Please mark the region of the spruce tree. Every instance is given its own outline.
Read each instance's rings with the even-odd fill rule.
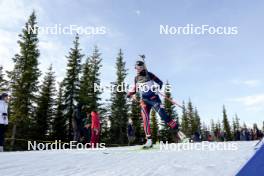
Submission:
[[[225,137],[227,141],[231,141],[232,139],[231,129],[230,126],[227,115],[226,110],[224,105],[223,107],[223,128],[225,133]]]
[[[219,118],[216,124],[216,129],[220,131],[221,131],[221,124]]]
[[[235,118],[232,118],[232,130],[231,130],[233,137],[231,137],[235,140],[236,137],[237,127],[235,120]]]
[[[91,107],[93,111],[93,109],[98,110],[100,105],[99,102],[101,100],[100,96],[101,92],[99,90],[95,90],[94,86],[96,85],[100,85],[100,78],[99,80],[100,72],[100,68],[102,67],[101,62],[102,61],[100,52],[99,51],[97,46],[95,46],[94,49],[93,53],[91,57],[91,72],[92,70],[91,79],[92,86],[91,97],[91,102],[90,107]]]
[[[202,124],[201,134],[202,140],[207,140],[208,128],[205,123],[204,121]]]
[[[111,110],[109,109],[111,109],[109,105],[105,103],[101,105],[103,106],[101,107],[100,108],[100,118],[101,128],[100,141],[103,143],[108,143],[106,144],[110,143],[109,125],[108,121],[109,123],[109,113]]]
[[[165,97],[164,100],[164,108],[167,115],[173,119],[178,123],[178,115],[176,111],[175,106],[172,102],[168,100],[169,99],[172,99],[173,99],[171,93],[172,92],[166,91],[165,94],[166,97],[169,98],[167,100]],[[172,141],[174,140],[175,142],[175,134],[172,134],[171,135],[169,126],[164,123],[164,121],[162,121],[161,124],[161,128],[160,132],[161,138],[165,141],[173,142]],[[166,85],[167,86],[169,86],[170,85],[167,80]]]
[[[190,130],[189,125],[189,121],[185,105],[184,101],[183,100],[182,111],[181,125],[181,129],[183,133],[184,133],[189,137]]]
[[[130,116],[133,122],[134,130],[135,130],[135,134],[136,140],[135,138],[135,143],[140,144],[142,142],[142,138],[144,138],[143,124],[141,116],[141,108],[139,103],[135,101],[132,101],[131,106],[131,112]],[[139,95],[137,92],[136,97],[136,99],[139,99]]]
[[[196,107],[195,106],[194,115],[194,123],[195,121],[194,126],[194,132],[200,133],[201,131],[201,123],[200,116]]]
[[[19,36],[19,40],[18,43],[20,48],[20,52],[13,57],[14,67],[11,72],[7,72],[10,80],[10,86],[12,94],[12,100],[10,104],[11,109],[10,114],[10,118],[13,123],[12,138],[27,138],[29,131],[30,126],[34,111],[34,107],[36,100],[36,93],[38,90],[38,79],[41,74],[38,68],[39,49],[38,48],[38,34],[26,29],[33,28],[37,24],[35,12],[33,12],[26,23],[24,28]],[[15,140],[12,140],[11,147],[13,147]]]
[[[158,131],[159,129],[157,120],[156,113],[154,110],[151,110],[151,126],[152,138],[154,145],[158,140]]]
[[[190,125],[188,125],[190,129],[189,134],[189,136],[195,135],[194,134],[196,131],[196,124],[194,115],[194,111],[193,106],[191,100],[189,100],[187,108],[188,114],[187,113],[189,124]]]
[[[165,141],[171,142],[170,130],[169,126],[166,125],[164,121],[161,121],[160,137],[162,141],[167,142]],[[164,107],[165,111],[167,114],[167,115],[171,117],[173,113],[173,109],[174,107],[172,103],[168,99],[164,98]],[[170,99],[171,99],[171,93],[168,91],[166,91],[165,94],[166,97]],[[166,86],[169,85],[168,82],[166,82]]]
[[[56,102],[56,110],[54,118],[52,121],[52,135],[54,140],[60,140],[65,141],[67,138],[67,131],[66,122],[67,120],[64,115],[63,110],[64,110],[63,103],[63,83],[59,83],[59,88],[57,97]]]
[[[243,129],[247,129],[247,126],[245,122],[243,124]]]
[[[70,141],[72,138],[72,116],[75,108],[79,100],[79,90],[80,82],[79,77],[81,69],[81,59],[85,55],[81,54],[81,50],[79,46],[79,37],[77,34],[73,43],[73,48],[71,48],[67,57],[68,59],[67,69],[66,76],[63,82],[64,84],[64,93],[63,98],[64,96],[64,103],[63,101],[64,107],[65,116],[68,120],[68,137]]]
[[[220,135],[221,129],[221,124],[219,120],[219,118],[217,122],[215,125],[215,133],[214,134],[216,138],[216,140],[221,140],[219,139]]]
[[[83,72],[80,83],[80,89],[79,98],[82,103],[88,106],[88,111],[99,110],[99,106],[100,106],[99,102],[101,99],[100,97],[101,91],[95,89],[95,85],[100,86],[100,77],[99,79],[100,73],[100,68],[102,67],[101,62],[102,60],[100,56],[101,55],[99,51],[97,46],[95,46],[94,49],[92,56],[88,58],[83,66]]]
[[[128,113],[128,107],[126,99],[126,94],[125,90],[123,91],[118,91],[116,86],[124,84],[125,79],[127,74],[127,69],[125,68],[125,64],[122,51],[120,48],[116,61],[116,74],[117,78],[115,82],[113,83],[115,87],[115,88],[111,95],[111,103],[112,101],[111,109],[111,113],[110,120],[111,124],[110,131],[110,138],[112,143],[119,144],[126,144],[127,142],[127,136],[126,131],[127,133]]]
[[[216,129],[216,125],[213,119],[211,119],[211,132],[214,133]]]
[[[237,113],[235,116],[235,122],[237,131],[238,130],[240,130],[240,124],[239,119]]]
[[[253,128],[254,130],[258,130],[258,127],[256,123],[253,123]]]
[[[91,93],[91,86],[92,88],[91,75],[92,71],[91,67],[90,58],[88,57],[83,65],[82,70],[82,75],[80,79],[80,84],[79,99],[82,103],[88,106],[90,104],[91,100],[90,101]]]
[[[7,86],[8,82],[7,81],[4,77],[5,77],[5,74],[3,72],[3,68],[4,67],[0,66],[0,94],[2,94],[2,93],[7,91]]]
[[[234,134],[238,131],[240,130],[240,124],[239,119],[236,113],[235,118],[233,118],[232,123],[232,128],[233,126],[232,132],[233,130]]]
[[[51,65],[48,69],[48,71],[45,76],[43,82],[41,86],[40,94],[37,101],[36,116],[35,114],[34,135],[35,139],[41,140],[45,140],[49,138],[46,136],[51,134],[51,122],[54,117],[55,112],[54,108],[55,104],[55,100],[54,97],[56,93],[55,82],[55,74],[53,70]]]

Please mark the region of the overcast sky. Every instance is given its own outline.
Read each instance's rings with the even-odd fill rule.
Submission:
[[[82,51],[86,56],[90,55],[94,45],[98,45],[103,58],[102,81],[105,85],[115,79],[115,60],[119,48],[123,49],[129,72],[127,82],[132,82],[134,75],[134,63],[137,59],[138,54],[145,54],[149,70],[166,82],[167,79],[173,87],[173,97],[179,102],[190,98],[197,107],[203,120],[207,122],[212,118],[216,120],[222,118],[222,105],[225,103],[230,120],[237,113],[242,122],[261,124],[264,119],[264,82],[263,35],[264,1],[211,1],[207,0],[197,1],[193,0],[173,1],[158,1],[142,0],[138,1],[88,0],[58,0],[48,1],[42,0],[38,1],[20,0],[0,0],[0,63],[6,69],[12,69],[12,58],[19,50],[17,42],[19,33],[31,12],[35,9],[39,26],[53,26],[58,23],[64,26],[72,25],[97,27],[106,26],[106,35],[81,35],[80,40]],[[53,64],[58,80],[62,80],[65,75],[65,69],[67,62],[66,56],[71,45],[75,35],[61,35],[41,34],[39,38],[40,58],[40,67],[43,73],[51,63]],[[199,26],[204,25],[237,27],[238,35],[160,35],[160,25],[184,26],[188,24]],[[107,97],[106,93],[102,96]]]

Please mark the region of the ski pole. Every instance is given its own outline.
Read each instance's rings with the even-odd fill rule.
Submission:
[[[183,106],[182,106],[172,99],[168,97],[164,94],[160,92],[157,92],[166,99],[168,100],[175,105],[181,108],[182,110],[183,108]]]

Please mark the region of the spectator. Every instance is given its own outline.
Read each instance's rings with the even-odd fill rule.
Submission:
[[[83,127],[84,125],[83,132],[83,142],[86,143],[90,143],[91,139],[91,117],[89,112],[88,111],[85,119],[83,119],[83,125],[84,123]]]
[[[83,105],[82,103],[78,103],[77,107],[75,108],[73,113],[72,115],[72,119],[73,135],[74,133],[73,138],[73,140],[79,142],[80,142],[82,129],[83,129],[82,124],[82,118],[83,120],[82,111]]]
[[[92,148],[97,147],[98,142],[99,144],[100,130],[100,118],[97,112],[96,111],[92,111],[91,114],[92,123],[91,128],[91,144]]]
[[[4,150],[4,142],[5,132],[7,128],[8,122],[8,105],[9,99],[8,94],[4,93],[1,95],[0,106],[0,152],[3,152]]]
[[[127,129],[128,144],[130,146],[135,140],[135,129],[134,131],[133,123],[131,119],[129,119],[129,121]]]

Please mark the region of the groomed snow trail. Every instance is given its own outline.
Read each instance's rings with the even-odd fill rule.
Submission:
[[[243,165],[254,153],[254,145],[256,141],[250,142],[236,142],[238,150],[232,151],[211,151],[207,150],[201,151],[197,150],[181,151],[159,151],[158,149],[146,150],[138,150],[139,146],[127,147],[121,147],[109,148],[104,151],[77,150],[65,151],[38,151],[16,152],[10,152],[0,153],[0,170],[1,176],[71,176],[75,175],[80,176],[161,176],[213,176],[231,176],[236,174],[237,172]]]

